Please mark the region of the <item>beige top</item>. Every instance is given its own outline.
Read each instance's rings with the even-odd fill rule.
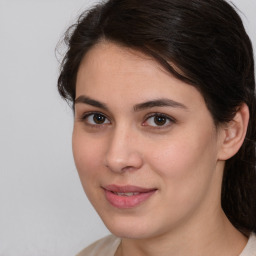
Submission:
[[[108,236],[103,238],[95,242],[88,247],[82,251],[76,256],[114,256],[115,253],[121,241],[121,239],[111,235]],[[251,234],[251,235],[246,246],[242,252],[239,256],[256,256],[256,236],[255,234]]]

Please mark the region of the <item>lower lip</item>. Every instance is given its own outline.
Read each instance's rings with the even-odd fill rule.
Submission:
[[[118,208],[122,209],[126,209],[133,208],[139,205],[144,202],[152,196],[156,191],[156,190],[151,191],[137,194],[138,195],[128,196],[121,196],[114,193],[110,191],[106,190],[105,191],[106,198],[111,205]]]

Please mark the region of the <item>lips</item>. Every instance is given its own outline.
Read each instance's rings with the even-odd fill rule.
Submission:
[[[108,186],[104,187],[105,195],[108,202],[113,206],[122,209],[126,209],[135,207],[139,205],[147,200],[156,192],[156,188],[145,188],[134,186],[129,186],[131,185],[126,186],[108,185]]]

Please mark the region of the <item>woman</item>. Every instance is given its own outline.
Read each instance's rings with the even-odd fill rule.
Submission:
[[[124,256],[129,255],[206,255],[210,256],[233,255],[251,256],[256,254],[256,200],[255,141],[256,136],[254,63],[251,43],[245,31],[240,17],[228,3],[222,0],[109,0],[84,13],[68,31],[65,38],[69,48],[63,62],[57,86],[62,97],[71,102],[75,115],[73,137],[73,150],[76,166],[84,189],[89,199],[107,227],[114,234],[94,243],[78,255]]]

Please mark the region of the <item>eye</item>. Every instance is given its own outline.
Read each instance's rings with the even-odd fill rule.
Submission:
[[[100,113],[88,113],[90,114],[85,114],[82,119],[84,121],[90,125],[100,125],[109,124],[110,122],[106,116]]]
[[[148,117],[144,123],[143,124],[144,126],[161,127],[166,127],[170,125],[172,123],[174,123],[174,119],[171,118],[163,114],[157,114],[157,113]]]

